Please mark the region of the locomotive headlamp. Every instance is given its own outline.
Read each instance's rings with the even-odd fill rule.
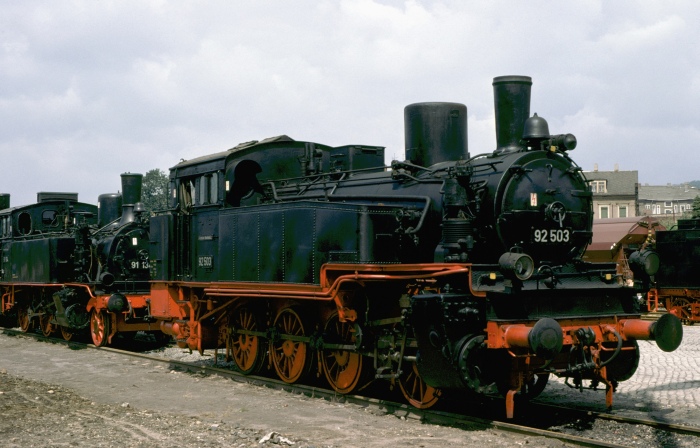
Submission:
[[[120,293],[115,293],[110,296],[107,303],[107,307],[109,311],[116,313],[122,312],[128,310],[129,306],[128,300],[125,296]]]
[[[532,275],[534,271],[534,260],[528,255],[523,253],[509,252],[505,252],[499,259],[499,264],[504,276],[509,278],[523,281],[529,279]]]
[[[570,151],[576,148],[577,142],[576,137],[572,134],[559,134],[551,137],[550,142],[550,147],[555,147],[562,151]]]
[[[658,254],[655,251],[648,249],[633,252],[628,259],[633,272],[637,273],[641,271],[649,276],[655,275],[658,271],[660,262]]]

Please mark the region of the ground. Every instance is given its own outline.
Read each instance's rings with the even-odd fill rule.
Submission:
[[[329,402],[219,377],[185,373],[148,360],[129,360],[120,355],[103,351],[70,349],[69,347],[0,334],[0,438],[4,447],[164,447],[181,446],[214,447],[292,446],[297,447],[382,447],[389,446],[428,447],[488,445],[492,447],[524,445],[554,447],[565,446],[557,441],[535,437],[524,438],[519,435],[479,427],[455,428],[422,423],[416,420],[350,404]]]

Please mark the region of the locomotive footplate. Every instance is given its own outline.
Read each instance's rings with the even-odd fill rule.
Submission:
[[[636,370],[639,360],[638,340],[654,340],[663,351],[671,352],[679,346],[682,339],[682,325],[675,316],[667,314],[655,322],[641,320],[636,316],[618,316],[554,320],[543,318],[534,323],[488,321],[487,326],[487,347],[496,351],[506,351],[512,360],[504,363],[501,368],[511,371],[501,388],[505,395],[508,416],[512,418],[514,397],[527,383],[527,379],[538,373],[550,373],[567,378],[567,385],[582,389],[582,380],[591,380],[591,386],[595,389],[600,381],[606,385],[606,406],[612,408],[613,394],[618,382],[628,380]],[[538,344],[542,341],[542,335],[550,336],[540,330],[545,327],[550,334],[552,327],[542,325],[547,319],[561,325],[562,347],[558,353],[551,351],[548,356],[543,356],[542,349]],[[568,383],[569,379],[573,379],[573,386]]]
[[[606,316],[585,316],[558,318],[545,317],[529,320],[487,320],[478,300],[471,296],[460,294],[420,294],[412,297],[410,319],[418,347],[416,364],[421,377],[432,387],[443,389],[461,389],[484,394],[494,383],[506,398],[506,410],[509,417],[513,416],[515,394],[532,395],[541,392],[549,374],[574,379],[575,387],[580,388],[582,379],[591,380],[594,386],[601,382],[606,385],[606,404],[612,407],[612,394],[618,382],[628,379],[636,370],[639,359],[637,340],[654,340],[663,351],[674,351],[682,341],[682,325],[674,315],[666,314],[655,322],[641,320],[638,315]]]

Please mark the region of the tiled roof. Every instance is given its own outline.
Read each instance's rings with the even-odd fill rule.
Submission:
[[[594,193],[595,196],[618,195],[635,195],[635,187],[638,182],[638,171],[634,170],[635,171],[585,171],[584,174],[589,181],[596,180],[607,180],[607,193]]]
[[[693,200],[696,196],[700,195],[700,190],[694,187],[682,185],[658,186],[640,185],[639,188],[639,201],[684,201]]]

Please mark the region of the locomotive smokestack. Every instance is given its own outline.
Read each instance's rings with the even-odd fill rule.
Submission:
[[[10,194],[0,194],[0,210],[4,210],[5,209],[10,208]]]
[[[123,205],[134,205],[141,201],[142,185],[143,174],[137,174],[125,173],[121,175],[122,187],[122,197]]]
[[[493,79],[495,116],[496,120],[497,152],[509,152],[522,149],[520,142],[522,138],[525,120],[529,117],[531,88],[532,82],[531,77],[525,76],[501,76]]]
[[[469,158],[467,142],[467,109],[465,105],[457,103],[435,102],[427,102],[425,103],[417,103],[406,106],[404,112],[406,157],[411,163],[426,167],[445,161],[455,161]]]
[[[121,175],[122,185],[122,214],[120,224],[121,225],[134,221],[134,214],[137,204],[141,203],[142,184],[143,174],[138,174],[125,173]]]

